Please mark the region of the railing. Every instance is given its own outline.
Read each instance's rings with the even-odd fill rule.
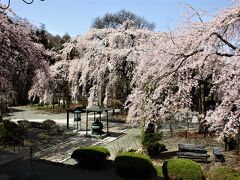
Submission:
[[[19,151],[20,151],[22,146],[23,148],[24,146],[24,140],[21,139],[9,133],[8,134],[12,139],[13,137],[13,153],[16,154],[16,148],[17,146]]]

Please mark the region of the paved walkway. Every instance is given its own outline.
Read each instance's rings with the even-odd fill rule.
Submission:
[[[62,125],[67,123],[67,114],[65,113],[54,113],[48,112],[41,110],[37,110],[30,106],[19,106],[15,107],[12,107],[12,113],[10,116],[4,117],[13,121],[16,121],[25,119],[30,121],[41,122],[47,119],[49,119],[53,120],[57,123]],[[73,113],[70,113],[69,116],[69,123],[72,124],[74,123],[73,118],[74,120],[74,116]],[[83,122],[85,122],[86,118],[86,113],[82,113],[81,116]],[[89,115],[90,121],[92,117],[93,119],[93,115]]]

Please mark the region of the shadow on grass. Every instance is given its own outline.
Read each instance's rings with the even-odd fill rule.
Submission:
[[[126,133],[112,132],[110,132],[110,137],[117,137],[125,135]]]
[[[14,108],[10,108],[9,111],[14,113],[15,112],[21,112],[26,111],[26,110]]]
[[[177,156],[177,151],[170,151],[168,152],[163,152],[158,155],[157,155],[152,158],[156,159],[167,160]]]
[[[68,165],[61,163],[53,162],[45,160],[33,160],[35,161],[43,164],[50,165],[59,166],[57,167],[62,167],[70,169],[77,169],[85,171],[88,171],[93,173],[96,172],[105,174],[107,172],[112,173],[110,174],[114,176],[118,179],[131,180],[143,179],[156,180],[161,180],[165,179],[161,176],[161,177],[157,176],[157,174],[160,174],[156,172],[154,172],[154,174],[152,177],[144,178],[139,177],[135,178],[128,177],[124,176],[124,177],[119,175],[116,170],[114,166],[114,161],[110,160],[106,160],[100,164],[96,163],[92,166],[88,164],[83,164],[79,163],[74,165]],[[162,170],[156,168],[156,171]],[[160,166],[159,167],[160,169]]]
[[[9,116],[13,116],[13,113],[27,111],[25,110],[14,108],[10,108],[8,109],[7,110],[4,114],[4,116],[9,117]]]

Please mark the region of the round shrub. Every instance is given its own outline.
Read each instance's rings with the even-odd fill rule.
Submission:
[[[145,178],[158,175],[149,157],[148,156],[144,154],[140,154],[132,152],[124,152],[118,154],[114,161],[114,165],[117,171],[117,172],[120,176],[134,178]]]
[[[110,156],[110,153],[108,149],[104,147],[98,146],[83,146],[77,149],[72,153],[71,158],[75,159],[78,163],[79,161],[79,165],[84,168],[84,167],[89,168],[96,168],[100,167],[103,162]]]
[[[162,170],[163,172],[164,177],[167,179],[179,179],[190,180],[194,179],[195,180],[199,180],[204,179],[204,173],[202,169],[201,168],[200,164],[188,159],[177,158],[173,158],[169,160],[165,162],[164,162]]]
[[[147,144],[145,147],[147,154],[152,157],[159,155],[161,152],[166,151],[167,151],[166,146],[163,144],[157,143],[159,142],[155,142],[153,143]]]
[[[48,130],[49,130],[56,126],[56,122],[52,120],[48,119],[42,122],[42,128]]]

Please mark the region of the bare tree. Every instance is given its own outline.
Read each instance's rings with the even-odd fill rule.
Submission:
[[[139,29],[143,29],[145,28],[150,30],[154,30],[155,26],[155,23],[150,22],[146,20],[146,19],[131,12],[127,10],[123,9],[113,14],[112,13],[108,13],[106,14],[102,17],[98,17],[94,19],[92,26],[92,28],[102,29],[105,28],[111,28],[115,29],[121,26],[125,21],[130,20],[134,22],[133,25],[135,28]]]

